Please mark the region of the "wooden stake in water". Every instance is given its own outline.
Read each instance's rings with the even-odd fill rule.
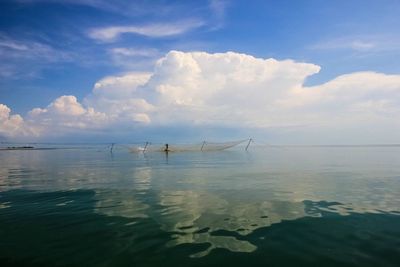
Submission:
[[[254,139],[250,138],[248,143],[245,149],[247,151],[250,145],[250,144],[253,140]]]
[[[110,152],[112,155],[113,151],[114,143],[112,143],[110,148]]]
[[[149,142],[146,142],[144,147],[143,152],[145,152],[149,144]]]
[[[206,141],[203,141],[203,143],[201,147],[201,151],[203,151],[203,148],[206,143]]]

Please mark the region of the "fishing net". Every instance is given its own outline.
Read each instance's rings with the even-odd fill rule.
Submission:
[[[201,143],[193,144],[168,144],[168,152],[174,152],[197,151],[215,151],[224,150],[233,147],[249,140],[247,139],[243,140],[227,142],[207,142],[205,141]],[[166,152],[166,144],[153,144],[147,143],[143,146],[139,146],[131,147],[130,151],[135,153],[140,152]]]

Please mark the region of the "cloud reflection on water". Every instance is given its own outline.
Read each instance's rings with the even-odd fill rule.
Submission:
[[[124,153],[116,153],[113,159],[108,154],[84,150],[52,151],[17,151],[0,153],[0,191],[19,189],[39,191],[64,191],[80,189],[88,189],[96,191],[94,212],[111,217],[122,217],[132,219],[132,223],[141,219],[150,219],[157,222],[161,230],[168,233],[172,239],[166,245],[175,247],[184,244],[210,244],[206,249],[192,255],[196,257],[207,255],[212,249],[221,248],[236,252],[253,252],[257,246],[247,239],[255,230],[289,220],[294,220],[308,216],[321,217],[326,212],[342,215],[348,215],[354,213],[379,213],[392,212],[398,214],[400,203],[399,192],[400,188],[399,179],[398,151],[394,148],[374,148],[374,150],[341,148],[336,150],[324,148],[287,148],[283,150],[254,152],[250,160],[241,153],[171,154],[166,164],[164,155],[150,155],[146,158]],[[10,207],[13,203],[3,203],[0,197],[0,208]],[[316,203],[312,209],[308,208],[307,200]],[[61,202],[64,206],[73,205],[69,202]],[[324,205],[322,201],[328,201],[332,204]],[[343,158],[346,153],[353,156]]]

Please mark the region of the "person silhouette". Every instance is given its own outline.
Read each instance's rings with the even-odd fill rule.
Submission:
[[[169,152],[169,145],[167,144],[165,144],[165,149],[164,150],[165,152]]]

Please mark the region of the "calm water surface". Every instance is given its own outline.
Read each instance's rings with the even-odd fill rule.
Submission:
[[[133,154],[119,148],[112,154],[102,147],[24,151],[0,151],[0,266],[400,266],[400,147],[284,147],[254,148],[248,152],[240,150],[214,152]]]

